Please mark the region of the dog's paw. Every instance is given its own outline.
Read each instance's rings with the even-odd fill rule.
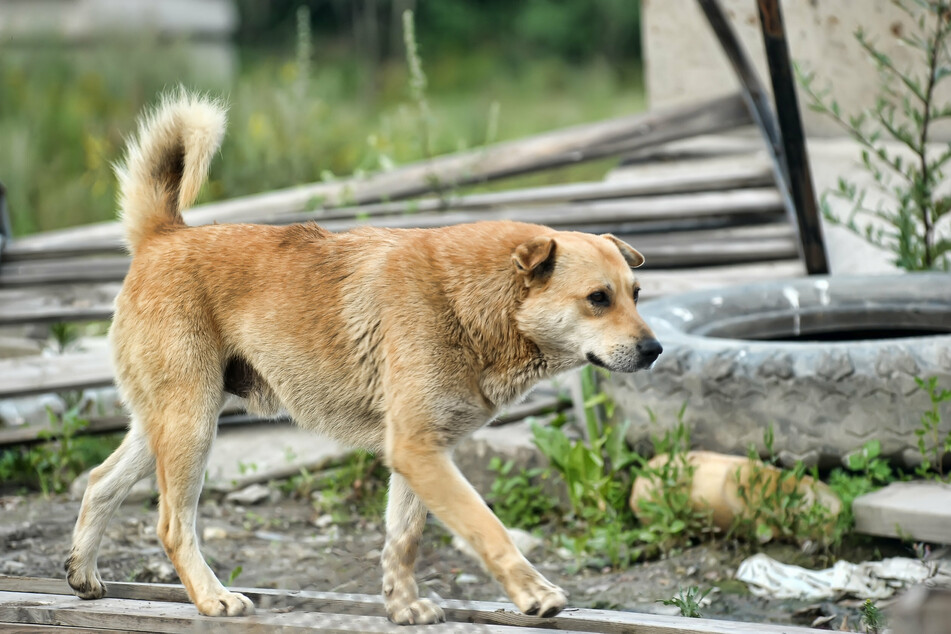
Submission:
[[[208,616],[234,616],[249,615],[254,613],[254,606],[250,599],[239,593],[223,592],[213,596],[196,601],[196,606],[201,614]]]
[[[445,621],[445,615],[443,609],[428,599],[416,599],[406,604],[393,608],[387,606],[388,617],[393,622],[400,625],[412,625],[440,623]]]
[[[92,600],[102,598],[106,593],[106,588],[97,569],[86,570],[75,564],[72,556],[66,562],[67,583],[79,598],[87,600]]]
[[[539,575],[536,579],[530,581],[510,594],[511,598],[517,607],[525,614],[547,618],[556,615],[566,606],[567,600],[565,592]]]

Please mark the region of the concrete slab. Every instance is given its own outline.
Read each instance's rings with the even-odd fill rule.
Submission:
[[[206,490],[231,491],[243,488],[253,483],[289,477],[298,473],[302,469],[319,469],[345,458],[353,450],[321,435],[283,422],[222,429],[213,445],[207,468]]]
[[[861,496],[853,501],[853,511],[856,523],[855,530],[865,534],[930,542],[951,544],[951,485],[927,481],[897,482],[877,491]]]

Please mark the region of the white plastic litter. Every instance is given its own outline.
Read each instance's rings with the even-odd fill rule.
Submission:
[[[856,564],[840,560],[831,568],[823,570],[810,570],[798,566],[781,563],[764,554],[758,554],[748,558],[741,563],[734,577],[748,584],[751,593],[757,596],[784,599],[816,600],[846,594],[861,599],[881,599],[891,596],[897,589],[909,584],[919,583],[936,576],[946,577],[951,574],[947,563],[925,563],[916,559],[902,558],[890,558],[879,561]]]

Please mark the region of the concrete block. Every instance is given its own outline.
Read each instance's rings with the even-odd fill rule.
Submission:
[[[928,481],[897,482],[877,491],[862,496],[854,500],[853,507],[857,532],[878,536],[908,538],[912,540],[951,544],[951,485]]]

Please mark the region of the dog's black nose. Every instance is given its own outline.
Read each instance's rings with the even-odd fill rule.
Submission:
[[[636,348],[641,359],[642,363],[648,364],[653,362],[663,351],[662,346],[658,340],[651,338],[653,339],[642,340],[637,343]]]

